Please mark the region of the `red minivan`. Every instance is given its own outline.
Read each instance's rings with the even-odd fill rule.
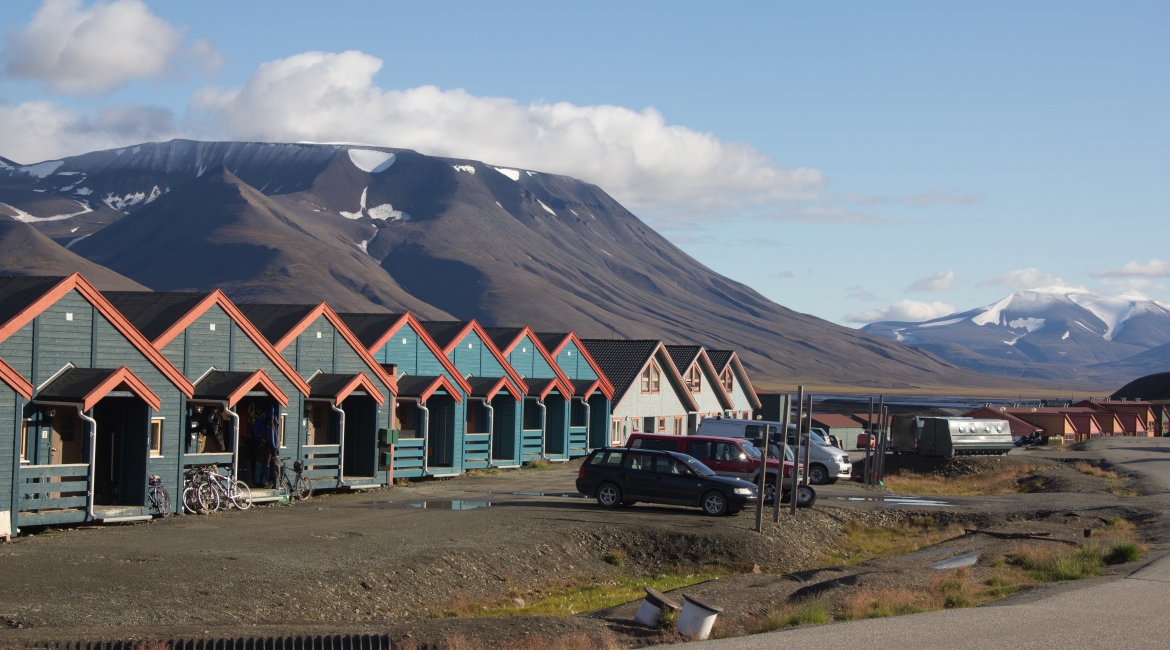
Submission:
[[[748,439],[705,436],[681,436],[664,434],[632,433],[626,447],[680,452],[693,457],[720,475],[738,478],[757,483],[759,474],[761,453]],[[775,474],[779,466],[778,459],[769,458],[767,462],[768,470],[764,493],[764,501],[769,504],[775,497]],[[784,483],[782,500],[786,500],[792,484],[793,462],[790,448],[783,469]],[[815,493],[808,486],[800,486],[798,493],[798,506],[809,507],[815,500]]]

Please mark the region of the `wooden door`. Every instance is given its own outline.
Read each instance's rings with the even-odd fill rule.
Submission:
[[[50,464],[73,464],[85,462],[84,455],[84,424],[73,409],[57,407],[52,420],[51,447]]]

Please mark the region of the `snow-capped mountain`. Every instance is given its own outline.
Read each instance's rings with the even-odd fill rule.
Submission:
[[[965,367],[1007,375],[1052,377],[1069,375],[1069,369],[1059,370],[1049,366],[1082,368],[1117,362],[1170,342],[1170,305],[1138,296],[1112,296],[1069,287],[1047,287],[1016,292],[990,305],[923,322],[877,322],[863,327],[864,331],[928,350]]]

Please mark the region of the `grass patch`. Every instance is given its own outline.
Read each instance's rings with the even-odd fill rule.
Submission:
[[[895,491],[909,494],[943,496],[984,496],[1033,491],[1028,480],[1044,468],[1040,466],[1027,466],[992,470],[968,475],[946,478],[940,475],[919,473],[904,469],[899,470],[884,477],[884,484]]]
[[[855,564],[879,556],[909,553],[923,547],[963,535],[963,529],[958,526],[938,526],[931,517],[913,517],[894,526],[868,526],[855,519],[848,522],[843,528],[843,537],[839,539],[833,552],[821,558],[822,565]]]
[[[1097,478],[1114,479],[1118,478],[1117,472],[1109,471],[1086,463],[1078,463],[1075,468],[1083,474]]]
[[[465,475],[474,477],[491,476],[498,475],[501,471],[497,468],[482,468],[480,469],[473,469],[465,471]]]
[[[758,634],[805,624],[827,623],[833,620],[831,607],[827,599],[822,597],[806,599],[793,603],[787,603],[771,608],[766,614],[748,619],[743,626],[746,634]]]
[[[644,586],[667,591],[735,574],[740,572],[715,568],[706,568],[698,571],[672,570],[653,576],[637,576],[626,574],[601,577],[575,577],[565,581],[559,581],[541,589],[525,591],[513,590],[505,595],[487,598],[472,598],[464,594],[458,595],[442,607],[431,612],[432,617],[504,616],[514,615],[564,616],[611,607],[645,597]],[[523,599],[524,605],[514,605],[513,598]]]
[[[616,567],[622,567],[627,556],[625,552],[619,549],[606,554],[603,559],[607,563]]]
[[[445,650],[618,650],[624,647],[610,631],[606,630],[599,635],[592,637],[583,633],[571,633],[557,636],[529,633],[519,640],[513,640],[500,644],[485,644],[482,640],[469,638],[462,634],[458,634],[445,638],[439,646]],[[396,639],[393,647],[405,650],[418,650],[419,646],[413,639]]]
[[[553,464],[548,459],[535,459],[537,460],[530,461],[524,464],[524,467],[528,469],[543,470],[552,468]]]

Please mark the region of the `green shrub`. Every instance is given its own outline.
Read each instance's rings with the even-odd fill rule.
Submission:
[[[1121,542],[1112,546],[1109,552],[1104,558],[1106,563],[1110,565],[1134,562],[1140,559],[1140,550],[1136,543],[1129,542]]]

